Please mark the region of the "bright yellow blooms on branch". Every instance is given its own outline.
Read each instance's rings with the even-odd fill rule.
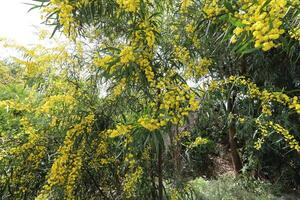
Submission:
[[[25,198],[29,194],[40,200],[60,198],[69,199],[78,199],[77,195],[83,195],[95,190],[94,195],[122,199],[139,198],[140,188],[153,184],[153,191],[159,185],[164,184],[163,175],[156,171],[163,156],[168,156],[171,151],[182,148],[187,151],[209,145],[210,140],[202,136],[202,130],[192,131],[194,127],[198,127],[197,120],[218,111],[227,116],[225,125],[242,126],[251,123],[256,131],[252,147],[258,149],[275,133],[293,150],[300,152],[298,137],[276,117],[278,108],[292,115],[300,115],[300,106],[299,97],[259,87],[249,78],[239,75],[247,72],[237,69],[241,63],[252,59],[235,54],[234,48],[240,45],[247,50],[259,52],[259,56],[266,55],[276,48],[281,48],[286,40],[294,44],[298,44],[300,36],[299,13],[293,21],[289,18],[291,13],[299,10],[300,2],[295,0],[243,0],[231,1],[215,0],[195,1],[191,0],[169,1],[147,0],[114,0],[106,1],[90,0],[51,0],[41,6],[46,19],[54,24],[71,40],[69,45],[63,44],[53,48],[36,47],[32,49],[11,45],[25,56],[9,59],[18,70],[10,72],[0,64],[0,84],[0,89],[6,92],[0,98],[0,119],[8,123],[0,122],[0,166],[4,166],[6,174],[0,176],[0,185],[12,184],[11,190],[15,190],[15,199]],[[254,115],[248,116],[226,110],[226,106],[213,107],[228,100],[234,90],[240,102],[252,102],[257,109]],[[209,41],[210,27],[215,27],[213,37],[220,34],[214,41]],[[174,188],[174,200],[181,194]],[[5,85],[14,82],[14,87],[10,88]],[[165,153],[160,152],[163,148],[167,149]],[[225,68],[232,65],[233,69]],[[213,109],[211,113],[206,109]]]
[[[236,22],[236,27],[233,31],[233,35],[230,42],[234,43],[238,41],[237,40],[245,37],[245,36],[253,38],[254,42],[254,47],[258,49],[262,49],[263,51],[267,51],[280,45],[279,39],[286,31],[284,28],[285,18],[288,12],[293,12],[293,10],[297,10],[299,7],[299,1],[291,0],[273,0],[269,1],[263,0],[254,1],[246,0],[241,0],[237,1],[235,5],[229,9],[221,0],[215,0],[211,1],[205,1],[204,5],[203,10],[207,17],[216,20],[218,20],[217,16],[221,16],[223,14],[229,14]],[[293,38],[297,39],[299,34],[297,33],[299,28],[299,23],[292,30],[288,30],[290,34]]]

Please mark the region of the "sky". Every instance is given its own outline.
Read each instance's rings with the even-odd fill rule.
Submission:
[[[42,20],[41,20],[39,11],[36,9],[28,12],[31,6],[24,3],[32,3],[32,0],[0,0],[0,37],[3,37],[14,40],[19,43],[27,45],[32,44],[36,42],[38,38],[38,29],[43,27],[41,24]]]

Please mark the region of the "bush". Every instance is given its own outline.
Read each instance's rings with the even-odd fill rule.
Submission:
[[[228,175],[224,175],[215,180],[206,180],[202,178],[198,178],[190,182],[192,190],[194,191],[194,195],[195,199],[215,200],[254,200],[259,199],[261,200],[278,199],[277,195],[279,194],[279,187],[266,182],[260,181],[250,178],[246,178],[242,177],[236,178],[232,176]]]

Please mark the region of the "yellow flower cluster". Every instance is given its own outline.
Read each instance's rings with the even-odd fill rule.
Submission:
[[[238,121],[240,124],[244,124],[245,122],[245,118],[241,117],[238,117]]]
[[[126,85],[126,78],[122,78],[118,83],[113,89],[112,93],[113,97],[116,97],[120,96],[124,89]]]
[[[268,126],[260,121],[259,119],[256,119],[255,122],[259,131],[260,131],[261,137],[259,137],[257,141],[254,144],[254,148],[258,149],[257,150],[261,149],[262,144],[266,141],[265,140],[268,136],[270,134],[268,130]]]
[[[95,153],[95,158],[97,158],[101,156],[106,154],[108,151],[108,143],[107,143],[103,141],[101,141],[97,146],[96,155]]]
[[[199,48],[201,47],[199,46],[201,46],[199,37],[198,37],[196,33],[195,35],[196,27],[196,22],[192,22],[194,21],[190,22],[186,25],[184,29],[186,33],[187,38],[191,41],[194,47]],[[180,39],[178,38],[174,40],[180,41]],[[180,36],[176,36],[174,37],[178,37]],[[179,31],[174,31],[177,32]]]
[[[300,26],[297,27],[293,29],[294,30],[289,31],[289,33],[291,36],[293,38],[297,40],[300,40]]]
[[[61,105],[68,106],[68,107],[71,111],[76,105],[76,101],[74,97],[69,95],[55,95],[48,97],[43,105],[38,108],[38,112],[41,113],[49,113],[52,109],[56,108],[57,105]]]
[[[108,152],[108,146],[109,148],[108,142],[104,139],[107,137],[103,137],[103,133],[102,131],[99,135],[99,138],[103,139],[100,142],[96,141],[95,140],[92,146],[95,146],[95,151],[96,151],[94,156],[90,163],[90,165],[94,168],[95,168],[99,167],[99,163],[101,165],[105,165],[109,163],[112,160],[105,157],[105,156]]]
[[[141,156],[142,160],[147,161],[148,161],[152,158],[150,156],[151,150],[151,146],[148,144],[144,149],[142,154],[142,158]]]
[[[172,188],[170,192],[170,200],[180,200],[180,193],[176,188]]]
[[[64,32],[67,36],[68,35],[71,28],[73,28],[72,25],[74,22],[74,20],[72,16],[72,11],[73,13],[74,7],[72,5],[63,3],[65,4],[63,4],[61,5],[59,15],[59,19],[60,23],[64,26]]]
[[[174,124],[182,123],[182,118],[188,116],[189,112],[194,111],[196,111],[199,107],[199,102],[196,98],[195,94],[191,91],[191,89],[187,84],[179,83],[171,83],[171,81],[166,81],[168,80],[162,81],[162,80],[157,84],[157,88],[161,90],[161,92],[158,96],[158,97],[160,104],[159,111],[160,115],[159,116],[161,120],[166,122],[170,122]]]
[[[298,14],[296,22],[297,25],[289,31],[289,33],[292,39],[293,38],[297,40],[300,40],[300,14]],[[300,1],[298,4],[298,8],[300,5]]]
[[[213,64],[213,63],[212,59],[208,58],[205,58],[205,57],[200,60],[200,65],[205,66],[209,66]]]
[[[207,144],[209,140],[207,138],[197,137],[194,142],[192,142],[189,146],[189,148],[194,148],[204,144]]]
[[[298,142],[294,137],[294,136],[290,134],[288,130],[287,130],[279,124],[274,123],[270,122],[269,121],[269,125],[278,133],[282,135],[284,139],[289,145],[291,149],[295,149],[296,151],[300,152],[300,146]]]
[[[66,199],[74,200],[76,199],[74,194],[74,190],[75,188],[76,182],[79,176],[80,170],[82,166],[82,152],[79,150],[74,156],[72,159],[72,162],[70,167],[70,171],[68,175],[66,190]]]
[[[125,135],[131,131],[133,127],[132,125],[124,125],[118,124],[115,129],[107,130],[106,133],[112,138],[119,137],[117,136]]]
[[[188,64],[186,69],[184,73],[185,77],[188,78],[195,78],[196,81],[205,75],[209,72],[208,69],[213,63],[213,60],[209,58],[203,57],[205,58],[202,58],[198,61],[194,63],[190,63]]]
[[[164,125],[163,121],[160,122],[159,120],[151,118],[145,117],[143,117],[139,119],[138,122],[139,124],[150,131],[153,131],[158,129],[162,126]]]
[[[293,97],[292,102],[289,104],[289,108],[292,109],[294,109],[300,116],[300,104],[298,98],[299,97],[294,96],[296,97]]]
[[[189,7],[193,5],[193,0],[182,0],[181,5],[181,10],[182,12],[186,12]]]
[[[150,21],[150,19],[146,19],[138,23],[138,26],[136,30],[135,29],[132,35],[132,42],[133,46],[137,47],[141,47],[145,45],[148,47],[147,51],[151,51],[154,46],[156,37],[154,33],[159,31],[156,26],[154,22],[153,21],[153,17]]]
[[[49,14],[50,14],[53,12],[58,12],[59,23],[62,25],[63,25],[63,30],[64,34],[68,36],[71,32],[71,35],[75,33],[75,25],[74,27],[75,21],[73,17],[74,5],[73,5],[68,1],[70,0],[51,0],[49,5],[44,9],[44,13]]]
[[[189,51],[186,47],[183,47],[175,45],[174,52],[175,59],[176,59],[184,65],[185,65],[184,76],[187,78],[193,78],[198,79],[202,77],[204,75],[208,73],[208,68],[213,64],[213,60],[205,57],[197,60],[191,58]]]
[[[95,58],[93,61],[96,66],[102,69],[107,70],[108,70],[109,64],[109,63],[113,61],[113,57],[109,55],[106,56],[102,57],[104,58]]]
[[[3,108],[7,110],[8,113],[9,109],[15,110],[18,111],[28,111],[28,112],[32,110],[30,106],[30,105],[22,103],[16,102],[18,101],[10,100],[2,100],[4,101],[0,101],[0,108]]]
[[[120,55],[120,62],[123,64],[127,64],[136,60],[135,59],[134,51],[133,47],[129,46],[126,46],[121,50]]]
[[[261,110],[263,114],[265,114],[267,116],[271,116],[272,114],[271,108],[270,105],[269,105],[265,103],[263,103],[262,106],[262,110]]]
[[[173,124],[183,123],[183,119],[188,116],[190,111],[196,111],[199,107],[199,102],[196,98],[196,96],[188,85],[184,83],[176,83],[168,78],[164,77],[163,79],[159,80],[153,84],[153,89],[156,95],[154,101],[149,104],[150,108],[158,115],[154,117],[149,116],[141,117],[138,121],[139,124],[150,131],[156,130],[164,126],[169,122]]]
[[[179,133],[175,136],[175,141],[177,142],[182,141],[180,140],[186,137],[190,137],[191,135],[192,134],[188,131],[183,131]]]
[[[153,31],[149,28],[148,27],[145,31],[146,36],[146,40],[149,47],[152,48],[154,44],[155,40],[155,36]]]
[[[51,169],[48,175],[47,183],[44,187],[37,199],[42,199],[49,196],[53,187],[56,186],[65,186],[66,188],[65,194],[67,199],[74,199],[73,192],[77,177],[82,164],[80,147],[75,153],[73,147],[74,143],[77,137],[85,133],[91,133],[94,120],[94,114],[90,114],[83,119],[79,124],[77,124],[67,132],[63,145],[58,149],[59,156],[55,160],[51,167]],[[85,145],[85,140],[80,143],[81,147]]]
[[[128,163],[128,171],[125,176],[125,179],[123,183],[123,189],[126,194],[126,196],[129,200],[131,198],[135,190],[136,186],[140,179],[143,174],[143,170],[142,167],[138,166],[136,160],[134,160],[134,156],[132,153],[128,153],[125,158],[125,162]]]
[[[250,81],[245,79],[245,77],[241,77],[231,76],[226,80],[221,83],[217,84],[219,87],[213,86],[213,90],[219,89],[220,91],[224,85],[229,84],[246,87],[247,91],[246,95],[247,95],[251,98],[255,98],[261,101],[262,110],[262,114],[266,117],[272,115],[271,105],[275,102],[294,110],[300,115],[300,104],[298,101],[298,97],[291,98],[285,94],[281,92],[272,92],[265,90],[260,90],[254,83]],[[284,128],[279,124],[277,124],[271,121],[267,122],[264,122],[257,118],[256,123],[259,130],[260,130],[261,136],[255,144],[255,149],[260,149],[265,140],[265,138],[269,136],[271,130],[275,130],[278,134],[282,135],[286,142],[288,142],[291,148],[300,151],[300,147],[294,136],[289,133],[289,131]]]
[[[275,42],[285,31],[281,28],[282,20],[286,13],[288,8],[286,0],[271,0],[269,3],[264,0],[259,0],[255,2],[246,0],[248,1],[243,0],[239,2],[240,11],[235,13],[235,17],[242,22],[243,26],[235,28],[233,38],[230,40],[234,43],[241,33],[249,31],[252,35],[255,41],[255,48],[259,48],[263,50],[263,51],[267,51],[274,47],[279,46]]]
[[[35,76],[39,75],[43,74],[46,70],[47,68],[40,63],[33,61],[24,61],[23,63],[25,66],[25,72],[28,77],[37,77]]]
[[[121,8],[128,12],[136,12],[139,6],[140,2],[140,0],[117,0],[117,2]]]
[[[249,0],[240,0],[226,4],[219,0],[213,0],[209,1],[204,1],[204,4],[202,8],[203,13],[209,18],[217,19],[216,17],[221,15],[222,13],[230,15],[228,23],[236,22],[235,26],[238,26],[233,30],[233,35],[231,39],[231,43],[235,43],[238,38],[244,38],[245,34],[253,39],[255,48],[260,49],[267,51],[280,45],[278,41],[280,37],[285,31],[282,25],[284,21],[284,17],[286,17],[288,12],[299,9],[299,1],[295,0],[291,1],[287,0],[268,0],[270,1],[262,0],[253,1]],[[299,26],[295,25],[297,26],[289,31],[292,38],[299,39],[300,32]]]
[[[192,23],[190,23],[186,25],[185,30],[187,33],[193,33],[194,32],[196,28],[195,27]]]
[[[152,48],[155,42],[155,36],[154,31],[155,29],[149,25],[150,24],[146,22],[142,22],[139,26],[139,28],[143,30],[145,34],[146,38],[147,44],[150,48]]]
[[[124,181],[123,188],[126,194],[127,198],[131,198],[135,190],[136,185],[140,179],[143,174],[143,170],[142,167],[139,166],[133,173],[129,173],[125,175],[125,179]]]
[[[177,58],[181,63],[186,64],[190,63],[191,59],[190,54],[187,48],[185,47],[179,46],[175,46],[174,52],[175,58]]]
[[[19,144],[18,146],[10,148],[9,150],[9,154],[10,154],[17,158],[18,157],[27,155],[26,158],[26,162],[28,162],[35,170],[36,168],[37,170],[46,154],[46,148],[40,144],[43,139],[44,139],[42,135],[43,134],[38,134],[37,130],[35,128],[29,121],[26,117],[22,117],[20,120],[20,124],[24,133],[24,134],[20,135],[20,138],[21,137],[25,135],[27,136],[27,141],[23,144]],[[18,136],[14,138],[17,139],[19,136]]]
[[[296,97],[291,98],[287,95],[281,92],[272,92],[265,90],[260,90],[257,86],[257,85],[250,81],[245,79],[245,77],[241,77],[231,76],[220,85],[229,83],[234,84],[240,86],[246,86],[247,88],[247,95],[252,98],[257,98],[261,100],[262,104],[262,112],[267,115],[272,115],[270,104],[272,102],[276,102],[288,107],[289,108],[295,110],[299,115],[300,113],[300,102],[298,101],[298,97],[294,96]]]
[[[145,76],[152,87],[154,83],[155,83],[154,78],[155,75],[153,71],[149,61],[147,57],[141,57],[138,61],[139,67],[145,72]]]
[[[222,6],[218,5],[220,4],[220,0],[206,0],[202,9],[202,10],[205,14],[207,18],[214,18],[220,14],[221,12],[225,10]]]
[[[269,135],[271,131],[269,129],[273,130],[279,134],[283,136],[284,140],[289,144],[290,148],[296,150],[296,151],[300,151],[300,147],[299,143],[295,138],[294,136],[290,134],[288,130],[287,130],[279,124],[275,123],[271,121],[267,122],[262,122],[258,119],[256,119],[256,121],[257,127],[258,127],[261,134],[261,137],[255,143],[255,148],[259,150],[264,142],[266,137]]]

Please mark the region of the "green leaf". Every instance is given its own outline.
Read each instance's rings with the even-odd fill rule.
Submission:
[[[234,13],[235,10],[233,9],[232,5],[229,1],[225,1],[224,4],[225,8],[227,9],[232,13]]]
[[[237,27],[244,27],[245,26],[241,21],[234,17],[230,15],[228,17],[228,21],[233,25]]]
[[[243,55],[248,54],[249,54],[258,50],[259,49],[253,48],[249,48],[251,49],[247,49],[242,52]]]

